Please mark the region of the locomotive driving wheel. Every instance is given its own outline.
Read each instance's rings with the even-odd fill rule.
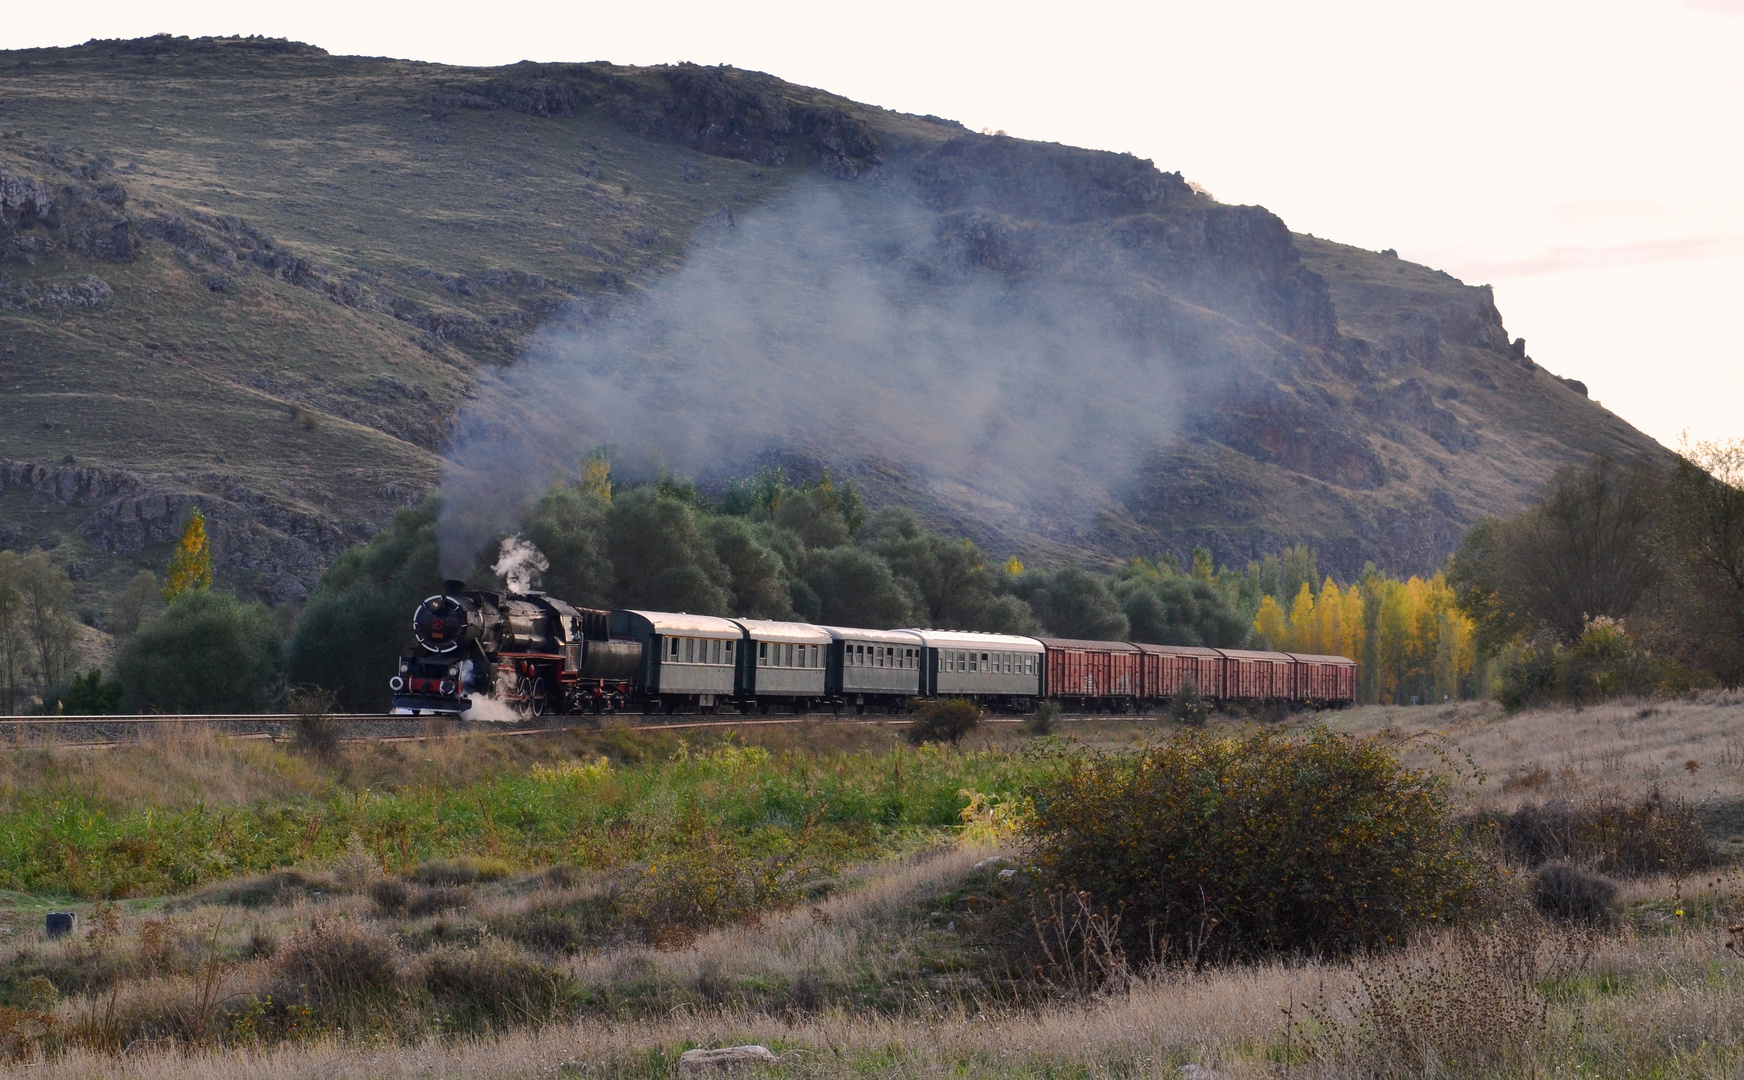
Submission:
[[[516,712],[524,716],[533,708],[533,680],[523,675],[516,684],[516,697],[515,708]]]
[[[546,711],[548,703],[548,692],[544,678],[538,678],[532,681],[531,699],[528,705],[533,716],[542,717]]]

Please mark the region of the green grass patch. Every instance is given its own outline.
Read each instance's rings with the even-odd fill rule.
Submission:
[[[429,859],[486,855],[518,869],[557,864],[599,869],[649,862],[651,871],[704,847],[730,850],[735,860],[820,870],[921,845],[958,824],[964,790],[1012,792],[1044,766],[1006,753],[891,748],[817,754],[728,742],[615,764],[606,757],[560,759],[453,783],[436,774],[413,779],[397,789],[335,787],[319,794],[223,805],[106,804],[98,792],[54,787],[13,792],[0,834],[0,888],[92,898],[180,893],[224,878],[334,859],[355,832],[387,872],[406,873]]]

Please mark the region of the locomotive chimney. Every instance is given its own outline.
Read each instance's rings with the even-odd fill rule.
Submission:
[[[466,584],[463,580],[450,579],[445,582],[444,595],[455,596],[463,592]]]

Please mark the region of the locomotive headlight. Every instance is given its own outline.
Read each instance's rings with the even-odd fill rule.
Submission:
[[[454,693],[457,685],[451,680],[445,680],[440,683],[440,692],[444,695],[448,695]]]
[[[390,688],[397,692],[403,690],[405,686],[405,680],[400,676],[396,675],[390,679]]]

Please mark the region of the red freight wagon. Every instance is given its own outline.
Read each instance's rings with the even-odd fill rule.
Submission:
[[[1043,695],[1067,700],[1098,701],[1139,698],[1143,689],[1139,647],[1124,643],[1052,638],[1038,638],[1045,650]]]
[[[1140,650],[1143,676],[1143,697],[1149,700],[1174,699],[1190,684],[1199,696],[1210,699],[1224,698],[1224,657],[1218,650],[1201,647],[1139,644],[1135,647]]]
[[[1294,696],[1294,673],[1295,663],[1288,654],[1282,653],[1224,649],[1219,651],[1224,657],[1226,697],[1232,699],[1288,699]]]
[[[1295,662],[1296,670],[1295,697],[1300,700],[1321,703],[1352,703],[1356,695],[1357,667],[1355,662],[1343,656],[1300,654],[1289,654]]]

